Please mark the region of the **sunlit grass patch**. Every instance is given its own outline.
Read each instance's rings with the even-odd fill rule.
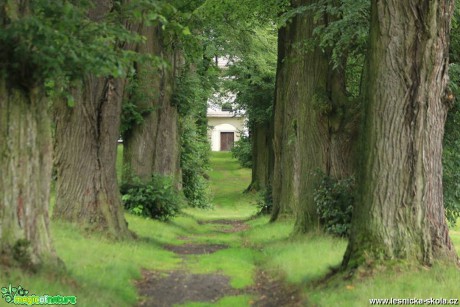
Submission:
[[[11,269],[7,270],[1,270],[0,275],[1,287],[8,287],[11,282],[13,287],[21,286],[29,291],[29,295],[35,295],[40,296],[45,295],[51,295],[76,296],[78,305],[88,307],[93,306],[91,302],[109,304],[115,304],[119,297],[115,296],[111,298],[111,293],[107,293],[106,291],[101,291],[97,296],[93,293],[94,289],[76,284],[75,280],[70,279],[67,274],[59,271],[53,272],[41,272],[37,274],[26,273],[19,269]],[[129,298],[126,300],[121,299],[125,303],[133,301]],[[4,304],[0,306],[6,306],[7,304],[1,299]]]
[[[174,224],[162,222],[155,220],[142,217],[136,216],[129,214],[124,214],[129,224],[129,229],[133,231],[138,235],[140,239],[148,239],[157,242],[157,244],[173,244],[175,243],[180,244],[181,241],[176,238],[188,232],[180,227],[176,227]]]
[[[260,247],[263,255],[263,264],[266,269],[281,273],[289,283],[301,283],[318,278],[326,274],[331,266],[335,266],[341,262],[346,246],[346,240],[327,236],[312,236],[306,235],[302,237],[291,238],[293,226],[293,221],[287,220],[269,224],[267,216],[250,221],[253,227],[242,235],[250,243]]]
[[[457,299],[460,298],[458,287],[460,283],[460,271],[454,267],[447,267],[443,265],[436,265],[431,268],[409,267],[404,269],[398,268],[390,268],[386,271],[370,277],[351,282],[343,281],[327,288],[308,290],[309,300],[314,304],[321,306],[370,306],[369,299],[374,298],[417,298],[424,299],[435,298],[433,299],[444,298],[449,299],[453,298]]]
[[[248,241],[253,244],[263,244],[273,242],[280,240],[284,240],[288,239],[292,232],[293,228],[293,221],[280,221],[273,223],[268,223],[269,217],[260,217],[256,219],[248,221],[248,224],[253,227],[247,231],[243,233],[243,237]]]
[[[109,297],[113,296],[127,303],[134,303],[137,299],[137,291],[132,281],[141,277],[140,268],[160,270],[170,270],[178,267],[181,259],[171,252],[164,250],[158,245],[148,241],[129,241],[115,242],[108,240],[101,236],[93,235],[89,238],[82,236],[72,225],[56,223],[53,228],[55,246],[59,256],[64,261],[71,276],[75,278],[81,287],[96,289]],[[153,233],[148,237],[154,239],[155,234]]]
[[[253,283],[253,274],[256,268],[255,263],[259,255],[256,251],[246,248],[229,248],[213,253],[214,254],[198,255],[192,256],[187,263],[187,266],[192,273],[214,273],[219,272],[231,278],[231,286],[238,289],[246,287]]]
[[[209,172],[212,192],[214,196],[213,203],[217,208],[227,208],[231,210],[241,210],[241,207],[247,207],[251,205],[251,203],[255,203],[256,195],[252,193],[243,194],[244,190],[248,187],[251,179],[251,170],[246,168],[242,168],[236,160],[231,157],[231,153],[225,152],[213,152],[211,155],[211,171]],[[255,206],[253,211],[255,213]]]
[[[449,233],[453,243],[456,250],[460,257],[460,231],[449,230],[451,231]]]
[[[90,234],[82,233],[76,225],[60,222],[52,222],[52,229],[54,245],[58,255],[66,265],[66,270],[49,273],[47,271],[32,275],[18,270],[4,271],[0,273],[0,279],[6,286],[10,283],[16,286],[20,285],[37,295],[77,295],[78,306],[127,306],[134,305],[137,300],[137,291],[133,281],[141,277],[140,272],[142,268],[154,270],[169,270],[177,268],[181,264],[181,259],[171,252],[162,249],[155,239],[156,233],[154,232],[144,234],[148,240],[138,240],[114,242],[99,234]],[[155,225],[152,221],[145,221],[139,220],[135,223],[144,227]],[[133,221],[137,219],[129,219]]]
[[[206,224],[199,224],[197,220],[193,216],[185,215],[181,215],[168,222],[162,222],[155,220],[136,216],[129,214],[125,214],[131,230],[133,230],[136,234],[142,238],[149,238],[161,244],[182,244],[185,242],[179,238],[200,234],[207,233],[213,230],[212,225]]]
[[[242,201],[242,204],[231,207],[227,206],[225,207],[221,206],[217,206],[213,209],[205,209],[187,208],[183,210],[183,212],[192,216],[196,219],[202,221],[208,221],[224,219],[235,220],[245,220],[255,215],[257,211],[256,207],[252,204]]]
[[[279,270],[284,274],[287,281],[294,283],[308,282],[321,277],[328,273],[329,269],[340,264],[346,248],[346,241],[339,239],[328,237],[313,237],[309,238],[296,239],[291,241],[280,241],[273,244],[269,244],[263,251],[267,261],[267,267]]]

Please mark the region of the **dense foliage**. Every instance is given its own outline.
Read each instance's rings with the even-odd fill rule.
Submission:
[[[320,175],[322,177],[314,194],[314,199],[316,206],[318,215],[320,219],[320,223],[329,234],[340,236],[348,236],[350,230],[353,206],[354,198],[354,177],[340,180],[329,177],[328,176]]]
[[[209,161],[210,145],[207,136],[207,122],[206,115],[208,99],[212,92],[212,87],[213,81],[216,76],[216,71],[214,67],[208,65],[208,61],[201,61],[197,70],[185,70],[178,80],[176,90],[174,94],[174,99],[181,117],[181,163],[183,192],[188,201],[189,205],[193,207],[206,208],[211,207],[210,198],[210,191],[206,173],[209,167]]]
[[[251,168],[252,166],[252,146],[250,137],[245,135],[241,135],[240,139],[234,143],[234,145],[231,150],[232,154],[232,157],[236,158],[239,162],[241,166],[247,168]]]
[[[257,203],[256,203],[258,211],[257,215],[265,215],[270,214],[272,213],[273,203],[272,191],[270,187],[267,187],[269,188],[259,191],[258,194]]]
[[[39,0],[30,2],[30,13],[23,17],[9,16],[9,26],[4,28],[0,32],[0,58],[5,59],[0,64],[0,70],[16,80],[13,84],[19,84],[26,88],[41,86],[45,88],[45,84],[57,93],[66,93],[70,82],[76,80],[81,80],[85,75],[90,73],[101,76],[120,76],[124,74],[127,66],[136,55],[132,52],[114,47],[113,42],[124,43],[137,40],[138,36],[134,35],[119,23],[116,19],[118,12],[114,12],[108,18],[95,22],[88,17],[90,6],[88,1],[77,4],[73,1],[50,1]],[[70,105],[73,100],[68,96]],[[9,5],[16,5],[12,0]]]
[[[192,118],[188,117],[182,119],[181,150],[181,158],[182,178],[183,192],[188,201],[188,204],[193,207],[206,208],[211,207],[210,191],[206,173],[209,167],[209,157],[210,147],[206,135],[200,134],[196,123]]]
[[[123,206],[130,212],[136,215],[157,219],[162,221],[166,221],[176,216],[180,211],[182,200],[176,191],[173,185],[173,181],[171,178],[155,174],[154,174],[149,182],[145,183],[138,180],[128,185],[124,185],[121,187]]]
[[[448,221],[454,226],[460,215],[460,132],[459,128],[460,122],[460,57],[459,53],[460,47],[460,7],[457,5],[452,24],[450,55],[450,64],[449,69],[450,83],[449,87],[455,100],[447,118],[444,141],[443,156],[443,174],[444,202]]]
[[[148,105],[147,101],[153,98],[156,93],[154,90],[147,91],[139,89],[140,85],[137,79],[137,73],[135,69],[132,69],[127,77],[127,84],[125,88],[125,99],[123,100],[122,107],[120,130],[120,133],[122,136],[128,133],[130,129],[136,125],[141,125],[144,121],[144,116],[154,111],[153,107],[140,108],[140,106],[144,105]]]

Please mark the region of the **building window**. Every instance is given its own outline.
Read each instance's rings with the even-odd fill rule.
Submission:
[[[226,103],[222,104],[221,110],[223,111],[227,111],[232,112],[233,110],[231,103]]]

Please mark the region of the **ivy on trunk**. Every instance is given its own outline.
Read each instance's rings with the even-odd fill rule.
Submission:
[[[273,211],[271,220],[275,221],[280,215],[293,213],[296,219],[295,228],[297,234],[319,229],[319,222],[313,197],[318,179],[315,175],[318,170],[334,178],[343,178],[351,175],[353,171],[354,136],[356,124],[355,108],[352,101],[347,98],[345,87],[345,61],[336,67],[332,64],[331,51],[308,45],[314,41],[314,30],[321,25],[326,25],[330,16],[326,15],[317,20],[313,18],[312,11],[308,11],[295,15],[290,23],[279,30],[278,61],[274,115],[274,146],[273,201]],[[301,5],[311,6],[319,2],[314,0],[292,1],[293,8]]]
[[[149,181],[152,175],[156,173],[174,178],[175,186],[180,187],[181,176],[180,167],[180,152],[179,119],[177,108],[172,101],[172,96],[176,71],[180,58],[177,51],[172,49],[174,47],[165,45],[165,34],[160,25],[154,26],[143,25],[140,32],[146,37],[146,42],[138,47],[141,54],[155,56],[166,62],[173,67],[159,67],[146,63],[136,63],[136,74],[132,81],[135,85],[132,92],[126,95],[127,102],[134,105],[142,114],[142,120],[127,127],[123,136],[124,144],[123,167],[123,181],[128,184],[135,176],[145,182]]]

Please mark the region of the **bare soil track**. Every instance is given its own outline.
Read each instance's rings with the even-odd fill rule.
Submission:
[[[165,245],[164,248],[177,254],[184,255],[190,255],[195,254],[193,255],[204,254],[208,254],[216,252],[216,251],[228,248],[228,246],[223,244],[198,244],[186,243],[188,244],[178,245]]]
[[[183,269],[169,272],[149,271],[142,271],[143,278],[136,283],[139,293],[142,298],[138,303],[137,307],[167,307],[188,302],[206,302],[211,305],[220,299],[226,296],[249,294],[255,298],[249,303],[253,306],[274,307],[289,306],[296,307],[305,305],[302,301],[299,289],[287,285],[279,279],[271,277],[268,273],[260,269],[256,273],[254,285],[243,289],[235,289],[231,287],[229,277],[221,274],[194,274],[187,271],[185,264]],[[199,244],[187,243],[182,245],[166,245],[164,248],[180,255],[186,260],[187,255],[196,255],[213,253],[229,247],[223,244]],[[217,220],[210,222],[201,222],[232,226],[224,228],[223,232],[239,232],[250,228],[244,221],[222,220]]]

